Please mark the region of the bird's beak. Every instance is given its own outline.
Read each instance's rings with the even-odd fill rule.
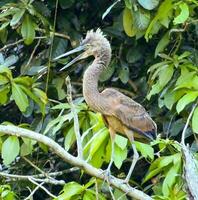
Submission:
[[[86,51],[84,51],[84,52],[75,58],[62,68],[59,70],[61,71],[67,68],[76,62],[80,60],[88,57],[89,55],[90,54]],[[53,61],[55,61],[63,57],[73,54],[77,52],[79,52],[83,50],[85,50],[85,46],[81,45],[80,46],[74,49],[59,56],[53,59]]]

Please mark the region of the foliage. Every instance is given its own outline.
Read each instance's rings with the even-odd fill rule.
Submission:
[[[158,138],[150,144],[134,141],[140,157],[129,183],[150,195],[155,199],[186,199],[185,182],[182,178],[183,168],[183,159],[181,155],[180,138],[192,105],[196,104],[198,95],[198,53],[197,44],[198,26],[197,19],[198,3],[194,0],[177,1],[173,0],[127,0],[110,2],[103,0],[99,1],[71,0],[44,1],[32,0],[2,0],[0,4],[0,116],[1,124],[12,124],[42,133],[53,139],[63,146],[71,155],[76,155],[76,141],[73,116],[70,104],[66,102],[65,76],[70,75],[72,82],[73,101],[78,117],[82,141],[84,159],[95,167],[105,169],[110,161],[111,155],[111,142],[108,131],[104,123],[101,115],[90,110],[82,97],[82,75],[90,60],[81,62],[61,73],[57,70],[67,63],[70,58],[61,59],[57,64],[52,59],[78,45],[80,38],[84,36],[87,30],[101,28],[111,42],[113,57],[109,67],[100,76],[100,90],[106,87],[114,87],[144,105],[158,125],[158,133],[163,139]],[[63,170],[71,167],[49,152],[47,146],[29,139],[5,135],[0,132],[0,146],[1,156],[0,169],[11,174],[36,174],[35,169],[24,161],[24,156],[32,163],[46,173]],[[62,174],[57,178],[69,182],[62,187],[47,184],[43,185],[57,195],[57,199],[97,199],[111,199],[107,184],[86,175],[82,172],[73,172],[69,175]],[[115,153],[113,160],[112,174],[118,177],[125,178],[129,168],[128,159],[131,155],[129,150],[131,146],[126,138],[117,135],[115,141]],[[36,186],[24,180],[13,181],[4,177],[0,179],[0,194],[2,199],[18,199],[26,198],[29,194],[27,187],[32,191]],[[198,149],[194,137],[198,132],[198,107],[196,107],[186,133],[186,138],[192,151],[196,153]],[[114,188],[113,193],[116,199],[127,199],[126,195]],[[37,190],[34,196],[38,199],[45,199],[49,198],[41,190]]]

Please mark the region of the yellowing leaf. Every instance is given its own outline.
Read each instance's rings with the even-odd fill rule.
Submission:
[[[26,44],[28,45],[32,43],[35,37],[35,33],[34,24],[30,16],[27,13],[27,16],[26,14],[22,23],[21,32],[21,33],[25,43]]]
[[[9,136],[4,142],[2,146],[2,154],[3,162],[7,167],[16,157],[17,155],[18,157],[20,147],[19,144],[19,139],[15,136]]]
[[[189,9],[187,4],[183,2],[180,4],[179,3],[179,7],[181,10],[180,14],[175,18],[173,22],[175,25],[178,24],[182,24],[183,23],[188,19],[189,15]]]
[[[190,103],[194,101],[198,96],[198,92],[196,91],[193,91],[189,92],[180,99],[177,104],[176,109],[179,114],[185,107],[186,106]]]
[[[123,25],[125,33],[130,37],[133,37],[135,35],[136,31],[133,27],[133,18],[131,10],[127,8],[125,8],[123,12]]]
[[[192,126],[193,132],[198,133],[198,107],[197,107],[194,112],[193,114],[192,121]]]

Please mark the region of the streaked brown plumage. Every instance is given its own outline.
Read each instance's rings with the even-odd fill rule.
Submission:
[[[144,108],[139,104],[130,98],[116,90],[111,88],[106,89],[100,93],[98,90],[98,83],[99,77],[102,72],[109,64],[111,57],[111,50],[110,45],[108,41],[99,29],[96,32],[90,31],[87,34],[85,39],[81,43],[79,47],[71,51],[56,58],[57,59],[75,52],[82,50],[85,51],[79,56],[66,65],[63,69],[69,66],[78,60],[83,59],[89,56],[93,55],[95,58],[92,64],[86,69],[83,79],[83,93],[85,100],[90,107],[94,110],[102,114],[105,122],[109,129],[112,142],[112,155],[114,152],[114,143],[115,133],[121,134],[125,136],[129,139],[132,144],[132,147],[134,151],[134,156],[132,164],[126,179],[128,182],[136,162],[138,158],[138,154],[133,142],[134,138],[142,138],[153,139],[156,135],[156,125]],[[108,169],[110,172],[110,168],[113,162],[113,155],[112,157]]]

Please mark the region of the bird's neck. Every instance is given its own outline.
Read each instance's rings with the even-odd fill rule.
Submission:
[[[109,64],[110,58],[111,56],[109,55],[108,57],[104,57],[100,56],[101,57],[95,57],[95,59],[85,72],[83,79],[83,94],[86,102],[89,106],[92,109],[99,112],[103,113],[104,110],[107,104],[106,100],[105,100],[101,94],[98,89],[98,83],[100,75],[104,69]]]

